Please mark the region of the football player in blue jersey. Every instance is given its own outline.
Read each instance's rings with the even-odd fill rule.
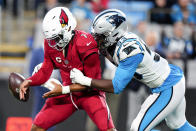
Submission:
[[[141,109],[133,122],[131,126],[131,131],[149,131],[151,130],[162,121],[165,120],[167,124],[172,130],[179,131],[196,131],[196,128],[191,125],[186,119],[185,114],[186,103],[185,96],[185,79],[182,70],[178,67],[174,65],[170,64],[163,58],[158,54],[148,48],[143,40],[142,40],[136,35],[132,33],[128,33],[127,30],[126,17],[124,13],[119,10],[114,9],[110,9],[104,11],[97,15],[93,22],[92,29],[92,33],[94,37],[98,44],[100,52],[106,57],[114,64],[117,66],[116,72],[113,80],[104,80],[92,79],[83,75],[80,71],[76,69],[72,69],[70,76],[73,83],[78,83],[82,85],[86,86],[90,88],[96,88],[104,91],[113,93],[118,94],[124,90],[124,89],[133,77],[146,85],[150,88],[152,93],[145,101],[141,107]]]

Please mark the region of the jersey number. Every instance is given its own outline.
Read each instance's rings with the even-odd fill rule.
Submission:
[[[142,41],[144,40],[139,39],[141,43],[145,46],[146,51],[151,55],[151,52],[147,45]],[[154,61],[158,62],[160,59],[160,55],[156,53],[155,52],[154,59],[153,57]]]

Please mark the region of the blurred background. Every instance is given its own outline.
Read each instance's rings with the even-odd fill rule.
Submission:
[[[0,0],[0,131],[28,131],[31,125],[33,118],[42,106],[44,101],[42,98],[36,99],[41,96],[45,90],[37,91],[36,87],[32,87],[29,101],[25,103],[17,101],[8,91],[8,77],[11,72],[18,72],[26,77],[30,76],[35,65],[40,63],[43,59],[43,38],[41,24],[42,24],[42,20],[47,11],[56,6],[67,6],[75,16],[78,22],[77,29],[83,30],[89,32],[91,23],[96,14],[103,10],[110,8],[114,8],[122,10],[127,16],[130,31],[140,36],[147,44],[152,49],[159,53],[160,55],[169,60],[169,62],[179,66],[183,69],[185,74],[187,87],[186,94],[187,105],[186,114],[188,121],[196,126],[196,102],[193,100],[196,100],[196,48],[196,0]],[[149,92],[145,86],[134,80],[128,85],[133,88],[127,88],[121,95],[107,94],[107,99],[116,128],[120,131],[128,131],[132,121],[137,114],[143,101],[148,96]],[[57,131],[61,131],[65,130],[72,131],[96,131],[97,129],[88,117],[84,111],[78,111],[66,121],[58,125],[50,130]],[[102,63],[103,77],[107,79],[112,79],[116,68],[101,56],[100,57]],[[161,122],[156,128],[162,131],[169,131],[164,122]]]

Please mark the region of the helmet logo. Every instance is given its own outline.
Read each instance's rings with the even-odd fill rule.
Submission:
[[[68,17],[64,10],[62,9],[61,8],[60,21],[62,28],[66,26],[68,23]]]
[[[126,20],[125,17],[120,16],[117,14],[110,16],[107,18],[107,21],[113,25],[114,26],[116,27],[114,28],[118,28],[121,24],[123,22]]]

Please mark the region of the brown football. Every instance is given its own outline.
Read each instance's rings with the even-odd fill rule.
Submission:
[[[10,73],[8,82],[9,84],[8,88],[12,95],[18,100],[25,102],[29,99],[29,87],[25,95],[25,100],[20,100],[19,91],[20,85],[24,80],[25,79],[21,74],[12,72],[13,73]]]

